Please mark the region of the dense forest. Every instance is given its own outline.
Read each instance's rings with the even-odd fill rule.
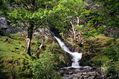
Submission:
[[[119,79],[119,0],[0,0],[0,79]],[[53,36],[57,36],[67,47],[71,51],[76,51],[82,53],[82,57],[79,63],[82,68],[82,70],[81,69],[73,74],[75,72],[70,69],[66,71],[73,77],[71,78],[67,78],[63,77],[60,70],[62,68],[70,66],[72,61],[71,56],[66,53],[67,51],[63,50],[59,43]],[[85,71],[86,75],[92,72],[94,70],[96,74],[97,71],[100,75],[99,77],[95,76],[94,78],[89,76],[85,78],[84,71]],[[87,70],[81,71],[83,70],[84,67],[90,67],[94,69],[88,71]],[[78,73],[83,73],[83,75],[79,77]],[[75,74],[78,77],[74,77]],[[71,71],[72,73],[68,72]]]

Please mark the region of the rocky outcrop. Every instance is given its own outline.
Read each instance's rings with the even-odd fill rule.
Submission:
[[[0,35],[4,35],[6,32],[8,28],[7,21],[5,17],[0,17]]]
[[[1,17],[0,15],[0,35],[7,35],[13,33],[21,32],[26,31],[26,29],[21,27],[13,27],[9,25],[8,24],[7,19],[5,17]]]
[[[61,68],[59,71],[60,75],[64,78],[62,79],[104,79],[104,75],[101,74],[100,71],[94,68],[88,66],[84,66],[80,68],[73,68],[69,67],[71,68],[65,67],[67,68]]]

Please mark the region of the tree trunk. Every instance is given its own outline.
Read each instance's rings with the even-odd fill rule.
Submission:
[[[28,34],[26,42],[27,44],[26,43],[27,47],[26,45],[27,53],[30,57],[31,55],[32,57],[31,50],[31,43],[33,32],[34,27],[34,23],[33,20],[31,20],[29,21]],[[35,8],[35,0],[31,0],[30,4],[26,6],[30,6],[27,8],[32,12],[34,12]]]
[[[31,56],[31,44],[32,36],[34,27],[33,23],[34,24],[33,22],[28,23],[30,24],[28,28],[28,35],[26,41],[26,50],[29,56]]]
[[[76,33],[75,28],[72,22],[70,21],[71,26],[72,28],[73,36],[73,40],[77,39],[76,38]]]

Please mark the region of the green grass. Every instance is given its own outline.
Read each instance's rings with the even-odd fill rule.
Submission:
[[[57,65],[54,63],[58,60],[57,59],[55,56],[56,52],[55,54],[51,51],[52,47],[52,44],[47,43],[48,46],[46,46],[47,49],[41,51],[39,55],[39,58],[35,59],[31,59],[33,58],[31,57],[25,52],[24,53],[25,45],[25,37],[20,37],[19,34],[12,34],[14,35],[6,36],[0,36],[0,79],[9,79],[10,77],[16,75],[14,76],[18,79],[40,79],[38,78],[43,79],[50,79],[48,78],[55,79],[61,79],[59,75],[56,72],[54,67],[56,67],[53,65]],[[38,46],[38,43],[39,39],[36,39],[35,37],[32,39],[31,48],[32,46],[31,51],[34,55],[36,52],[36,50]],[[36,64],[35,66],[33,65]],[[4,76],[2,75],[5,74]]]
[[[9,77],[15,75],[17,79],[27,79],[30,74],[31,71],[29,67],[30,67],[30,64],[31,60],[28,56],[24,51],[25,45],[25,38],[19,36],[19,34],[12,34],[14,35],[6,36],[0,36],[0,78],[4,79],[11,78]],[[2,76],[2,74],[3,73],[6,75]]]
[[[24,51],[25,41],[21,39],[23,38],[19,38],[18,35],[12,35],[11,37],[5,36],[0,36],[0,54],[3,54],[7,52],[12,53],[12,52],[19,53],[22,51]],[[16,38],[17,38],[17,39],[16,40]]]

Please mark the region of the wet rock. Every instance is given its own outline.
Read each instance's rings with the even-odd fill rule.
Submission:
[[[5,28],[3,29],[8,28],[7,23],[7,21],[5,17],[0,17],[0,29],[1,29]]]
[[[62,79],[104,79],[103,76],[100,72],[98,72],[100,71],[95,68],[88,66],[84,66],[80,68],[73,68],[69,67],[61,68],[59,71],[60,75],[64,78]]]
[[[7,25],[7,21],[5,17],[0,17],[0,35],[4,35],[5,34],[8,27]]]

